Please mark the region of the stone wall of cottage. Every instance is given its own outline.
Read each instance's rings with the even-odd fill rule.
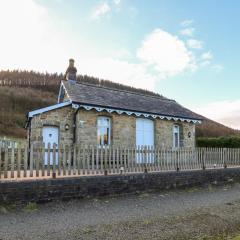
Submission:
[[[180,146],[183,147],[194,147],[195,145],[195,126],[193,123],[181,122],[177,122],[165,120],[156,119],[155,122],[155,144],[160,147],[166,148],[174,146],[173,145],[173,127],[174,125],[178,125],[180,130]]]
[[[100,112],[94,111],[96,110],[89,111],[81,109],[78,113],[77,118],[77,140],[76,138],[77,143],[91,145],[97,145],[97,120],[98,116],[105,116],[111,118],[111,144],[116,145],[123,145],[127,146],[135,144],[135,117],[126,115],[119,115],[115,113]]]
[[[59,128],[59,144],[72,144],[73,140],[73,116],[75,109],[74,109],[70,106],[66,107],[65,107],[47,112],[37,115],[34,116],[31,121],[30,141],[33,142],[37,143],[41,143],[43,140],[42,132],[44,126],[55,126]],[[69,126],[69,130],[64,129],[67,123]]]
[[[120,115],[115,113],[99,112],[93,110],[89,111],[81,109],[77,112],[76,119],[76,143],[88,145],[97,145],[97,120],[98,116],[103,116],[110,117],[111,121],[111,144],[121,146],[133,146],[136,142],[135,138],[136,134],[136,116]],[[64,144],[73,144],[73,126],[74,112],[77,111],[70,106],[58,109],[34,116],[31,122],[31,135],[30,140],[33,142],[42,142],[42,130],[43,126],[55,126],[59,127],[59,143]],[[195,125],[191,123],[170,121],[166,120],[154,119],[155,136],[154,137],[155,145],[161,147],[173,147],[173,128],[174,124],[178,124],[180,128],[180,146],[185,147],[195,147]],[[64,129],[67,123],[69,126],[69,130]]]

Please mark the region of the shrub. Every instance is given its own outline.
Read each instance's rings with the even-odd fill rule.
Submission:
[[[199,147],[211,147],[228,148],[240,148],[240,135],[239,137],[235,136],[237,137],[233,136],[235,137],[227,137],[211,138],[201,137],[196,139],[196,146]]]

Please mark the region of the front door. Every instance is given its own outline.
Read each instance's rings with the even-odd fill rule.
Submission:
[[[153,147],[154,145],[154,123],[152,120],[143,118],[137,118],[136,121],[136,145],[139,146],[144,146]],[[142,163],[143,162],[143,158],[142,154],[138,154],[136,159],[138,163]],[[152,154],[150,154],[149,161],[149,162],[153,162],[154,158]]]
[[[44,126],[43,129],[43,141],[45,145],[45,155],[44,162],[46,166],[48,163],[48,147],[49,145],[51,150],[50,155],[49,164],[52,165],[53,163],[53,152],[52,152],[54,144],[55,144],[56,148],[56,166],[58,163],[58,151],[57,153],[58,145],[59,129],[58,127],[50,126]]]

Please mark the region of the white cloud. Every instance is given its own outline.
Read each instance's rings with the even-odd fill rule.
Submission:
[[[212,68],[216,73],[220,73],[224,68],[222,65],[218,64],[214,65],[213,64]]]
[[[154,90],[155,83],[157,79],[152,75],[147,72],[145,67],[141,64],[136,64],[130,63],[126,61],[109,58],[94,58],[96,59],[90,58],[92,59],[79,59],[80,65],[80,71],[82,74],[86,74],[104,79],[108,79],[112,81],[136,87],[145,89]]]
[[[124,48],[120,48],[108,58],[104,58],[95,54],[92,50],[92,46],[85,43],[82,39],[74,38],[71,32],[68,32],[68,27],[63,25],[62,31],[58,26],[59,22],[54,23],[47,9],[32,0],[9,0],[7,1],[0,1],[0,28],[4,35],[0,39],[0,69],[20,69],[33,70],[43,72],[64,72],[67,66],[69,57],[75,58],[79,74],[80,73],[111,80],[125,84],[153,90],[156,79],[153,75],[147,72],[146,65],[130,63],[126,60],[124,60],[132,57],[131,53]],[[13,14],[14,18],[11,17]],[[123,60],[118,60],[120,58]]]
[[[67,30],[64,30],[65,34],[60,30],[56,28],[48,13],[47,9],[31,0],[25,0],[21,1],[15,0],[9,0],[7,1],[0,1],[0,28],[2,34],[0,40],[0,69],[6,69],[10,68],[21,69],[33,69],[45,71],[56,71],[59,64],[59,54],[66,57],[68,55],[66,46],[71,45],[71,41],[67,43],[65,35],[68,33]],[[70,52],[71,47],[69,47]]]
[[[182,29],[180,32],[180,34],[184,36],[191,37],[194,35],[195,29],[196,28],[184,28],[186,29]]]
[[[189,48],[196,49],[202,49],[203,48],[203,44],[202,41],[200,41],[196,39],[189,39],[188,41],[187,39],[187,44]]]
[[[33,70],[43,72],[64,72],[68,63],[68,59],[71,57],[75,58],[79,73],[91,75],[134,86],[153,90],[158,79],[170,76],[196,68],[196,64],[194,58],[194,54],[188,50],[185,43],[177,37],[167,32],[160,29],[156,29],[148,35],[136,52],[130,52],[122,46],[115,50],[106,48],[105,55],[102,53],[96,53],[93,44],[83,37],[72,33],[70,28],[65,21],[51,16],[51,12],[45,7],[32,0],[14,0],[0,1],[0,27],[2,34],[0,40],[0,69],[20,69]]]
[[[201,54],[200,58],[201,64],[200,62],[201,66],[206,66],[211,64],[211,61],[213,57],[212,53],[209,51],[207,52],[205,52]]]
[[[236,129],[240,129],[240,99],[238,99],[234,101],[225,101],[213,102],[199,107],[194,109],[197,112],[211,119],[219,122],[223,124]]]
[[[122,0],[113,0],[113,3],[117,5],[119,5],[121,1]]]
[[[207,52],[206,52],[201,55],[201,59],[204,60],[211,60],[213,57],[212,53],[209,51]]]
[[[188,20],[185,20],[180,23],[182,27],[187,27],[192,25],[194,21],[192,20],[186,19]]]
[[[92,19],[98,19],[103,16],[107,14],[109,11],[110,13],[111,8],[107,2],[103,2],[103,3],[96,7],[93,12],[91,16]]]
[[[165,76],[171,76],[182,72],[189,69],[193,69],[195,66],[194,60],[191,52],[186,48],[185,43],[176,36],[172,35],[169,33],[160,29],[155,29],[152,33],[148,35],[144,41],[142,42],[142,46],[138,49],[137,53],[137,57],[141,60],[148,65],[152,65],[161,75]]]
[[[113,50],[111,55],[116,58],[119,59],[128,59],[133,57],[133,54],[132,56],[131,52],[124,48],[120,48],[120,49],[114,51]]]

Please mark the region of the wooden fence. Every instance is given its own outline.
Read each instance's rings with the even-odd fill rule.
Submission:
[[[193,148],[165,149],[161,148],[144,146],[125,147],[113,146],[94,146],[66,145],[59,148],[41,145],[32,144],[31,149],[26,146],[22,146],[0,147],[0,180],[39,178],[49,178],[68,177],[88,175],[120,174],[149,172],[172,171],[191,170],[215,168],[234,167],[240,167],[240,149],[214,148]]]

